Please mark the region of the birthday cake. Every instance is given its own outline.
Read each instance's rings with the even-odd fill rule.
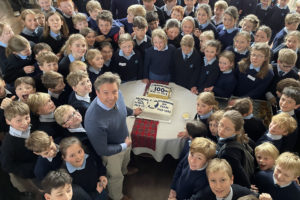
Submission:
[[[157,120],[169,121],[171,118],[173,110],[174,103],[172,101],[168,100],[155,98],[142,96],[139,96],[135,98],[133,106],[133,109],[140,108],[141,108],[143,112],[139,115],[139,117],[148,119]]]
[[[148,90],[147,95],[149,97],[151,97],[163,99],[168,99],[170,98],[171,90],[170,86],[162,84],[155,83],[151,83]]]

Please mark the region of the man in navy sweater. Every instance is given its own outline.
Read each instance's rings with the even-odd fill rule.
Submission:
[[[121,81],[119,76],[110,72],[107,72],[97,78],[94,84],[97,96],[90,105],[85,116],[85,127],[89,139],[97,154],[102,157],[103,163],[107,169],[108,185],[109,197],[114,200],[129,199],[128,197],[122,194],[124,174],[126,174],[130,156],[130,149],[132,141],[129,137],[128,129],[126,123],[126,117],[130,115],[139,115],[142,111],[139,109],[132,110],[126,107],[121,93],[119,90],[119,86]]]

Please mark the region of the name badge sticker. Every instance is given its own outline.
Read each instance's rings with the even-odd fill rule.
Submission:
[[[250,75],[247,75],[247,79],[248,78],[253,81],[255,81],[256,78]]]
[[[119,62],[119,66],[124,66],[122,67],[126,66],[126,63],[123,63]]]

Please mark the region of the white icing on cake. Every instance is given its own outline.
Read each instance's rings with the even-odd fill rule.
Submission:
[[[174,104],[172,101],[168,100],[161,99],[149,97],[141,96],[135,98],[133,106],[133,109],[140,108],[141,108],[143,112],[139,115],[139,117],[148,119],[159,120],[169,121],[171,118],[173,112],[173,108]]]
[[[170,86],[162,84],[155,83],[151,83],[149,88],[147,94],[148,97],[152,97],[164,99],[169,99],[171,91],[171,90]]]

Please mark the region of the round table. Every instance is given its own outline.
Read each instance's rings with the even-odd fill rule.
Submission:
[[[190,119],[193,119],[196,112],[197,95],[192,93],[187,89],[173,83],[169,83],[170,88],[171,87],[172,91],[170,100],[174,102],[173,112],[170,123],[164,122],[159,122],[157,130],[156,141],[156,147],[155,152],[151,149],[144,147],[133,147],[132,152],[137,155],[147,153],[153,156],[156,161],[161,162],[165,155],[169,154],[176,159],[178,159],[180,155],[182,149],[184,145],[185,139],[177,138],[177,135],[179,132],[184,130],[186,121],[182,117],[182,113],[189,113]],[[146,84],[140,80],[128,82],[121,84],[120,89],[124,97],[125,102],[128,107],[132,108],[135,97],[143,95],[145,90]],[[130,134],[135,121],[135,117],[127,117],[127,124]]]

